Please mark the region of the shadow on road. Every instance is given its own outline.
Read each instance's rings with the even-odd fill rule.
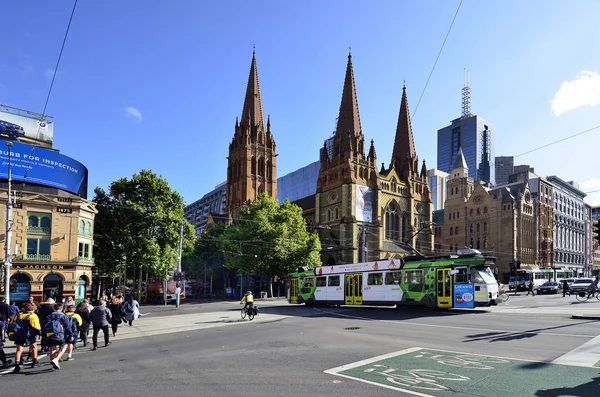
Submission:
[[[600,388],[600,377],[596,377],[589,382],[573,387],[563,387],[551,389],[543,390],[538,390],[535,395],[541,397],[549,397],[572,396],[598,396]]]
[[[514,332],[500,331],[502,332],[491,332],[469,335],[464,336],[467,338],[466,342],[473,342],[487,340],[491,342],[499,342],[516,340],[530,338],[535,336],[541,332],[551,330],[575,326],[597,322],[594,320],[589,320],[551,327],[539,328],[529,330]]]

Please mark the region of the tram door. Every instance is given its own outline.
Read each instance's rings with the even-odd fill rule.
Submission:
[[[299,279],[297,278],[293,278],[291,279],[290,288],[290,303],[293,304],[298,304],[298,283]]]
[[[363,274],[345,274],[345,305],[362,305],[362,282]]]
[[[437,269],[436,276],[437,308],[449,308],[453,307],[452,286],[452,277],[450,268],[444,268],[442,269]]]

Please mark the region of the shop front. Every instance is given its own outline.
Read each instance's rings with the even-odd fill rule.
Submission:
[[[91,271],[90,267],[71,264],[66,265],[52,264],[13,264],[11,271],[10,286],[10,301],[23,302],[28,300],[30,296],[39,302],[51,298],[60,303],[66,296],[72,296],[77,304],[90,295],[90,289]]]

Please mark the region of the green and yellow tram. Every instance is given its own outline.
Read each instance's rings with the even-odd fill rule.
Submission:
[[[472,284],[472,299],[475,305],[488,305],[498,303],[498,284],[490,268],[495,262],[495,258],[483,256],[477,249],[458,250],[458,255],[445,257],[413,257],[402,259],[388,259],[370,262],[321,267],[296,272],[289,274],[288,299],[291,304],[322,305],[359,305],[382,306],[420,305],[435,308],[452,308],[458,306],[456,298],[461,302],[462,298],[455,297],[455,291],[457,286]]]

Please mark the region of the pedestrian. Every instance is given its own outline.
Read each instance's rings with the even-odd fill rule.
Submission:
[[[67,343],[72,343],[73,337],[71,323],[63,312],[63,303],[57,303],[53,305],[54,312],[46,318],[44,325],[43,332],[46,337],[46,343],[50,351],[49,357],[53,368],[57,370],[61,369],[59,363],[65,351],[63,345]]]
[[[106,301],[100,299],[99,305],[94,308],[91,313],[93,329],[93,351],[97,350],[98,344],[98,334],[101,329],[104,335],[105,347],[110,344],[109,339],[109,324],[112,317],[110,310],[106,306]]]
[[[88,304],[84,301],[79,304],[76,309],[76,313],[81,317],[82,322],[81,326],[79,330],[79,338],[83,343],[83,347],[86,347],[88,342],[88,337],[91,321],[91,315],[88,309]]]
[[[36,307],[35,313],[37,314],[40,308],[40,304],[35,300],[33,296],[30,296],[29,299],[29,303],[34,304]]]
[[[113,337],[117,336],[118,327],[126,316],[125,310],[124,309],[119,298],[114,296],[111,303],[108,307],[111,313],[112,317],[110,322],[112,329],[112,335]]]
[[[9,314],[9,306],[6,302],[4,297],[0,297],[0,322],[2,325],[0,328],[0,338],[1,342],[5,342],[5,329],[8,321],[10,317]]]
[[[86,304],[88,311],[88,312],[92,313],[90,312],[92,311],[94,307],[91,303],[89,298],[85,298],[83,302]]]
[[[139,311],[139,303],[134,299],[132,294],[128,296],[126,302],[125,301],[124,305],[126,316],[126,320],[129,324],[130,328],[132,326],[133,322],[134,321],[138,318],[140,314]]]
[[[24,361],[22,355],[25,346],[29,346],[29,351],[32,358],[32,362],[31,367],[34,368],[39,366],[36,340],[39,335],[41,329],[38,316],[34,313],[36,306],[25,302],[22,306],[21,312],[14,316],[10,321],[9,327],[15,330],[14,334],[8,333],[9,338],[15,342],[16,347],[15,360],[16,364],[12,373],[19,373]]]
[[[535,286],[533,279],[533,277],[529,282],[528,291],[526,295],[527,297],[531,292],[532,296],[535,296],[534,286]]]
[[[4,347],[5,345],[3,340],[0,340],[0,358],[1,368],[3,368],[7,366],[8,364],[12,363],[12,360],[6,358],[6,355],[4,351]],[[0,324],[1,322],[3,326],[5,325],[3,321],[2,323],[0,320]]]
[[[571,295],[569,288],[568,280],[566,279],[565,279],[562,281],[563,295],[564,298],[566,294],[567,294]]]
[[[54,312],[54,308],[53,307],[55,303],[54,299],[48,298],[47,300],[41,303],[40,308],[37,314],[39,318],[40,324],[45,324],[46,318]],[[46,341],[46,335],[42,332],[41,339],[41,344],[40,342],[42,352],[46,352],[49,350]]]
[[[69,340],[66,343],[63,347],[63,355],[66,351],[67,357],[65,361],[73,360],[72,354],[77,342],[77,337],[81,326],[83,322],[81,316],[75,312],[75,306],[71,305],[65,308],[65,316],[69,319],[71,332],[73,337]]]
[[[68,306],[72,306],[75,307],[75,302],[72,296],[68,296],[64,299],[63,304],[63,308],[65,311],[66,313],[66,309]]]

